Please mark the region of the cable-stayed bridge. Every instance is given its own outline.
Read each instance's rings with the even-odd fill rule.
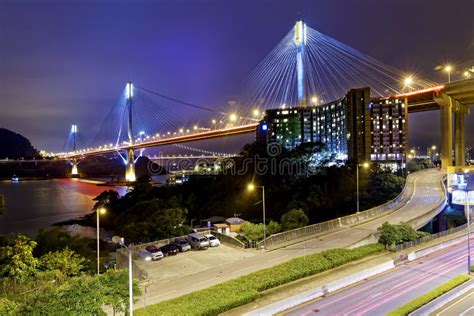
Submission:
[[[58,157],[69,160],[72,166],[72,174],[78,174],[77,162],[85,156],[119,153],[126,166],[126,181],[135,181],[135,164],[137,157],[145,148],[205,140],[255,132],[265,110],[270,108],[301,107],[317,107],[339,98],[352,88],[370,87],[373,98],[402,99],[406,105],[406,112],[425,111],[441,109],[441,118],[443,133],[442,148],[443,165],[450,165],[452,146],[452,112],[456,117],[456,147],[464,146],[464,115],[469,112],[469,106],[474,104],[474,79],[469,79],[440,85],[432,81],[406,74],[307,26],[303,21],[298,19],[295,25],[259,64],[247,79],[239,99],[228,109],[208,107],[180,100],[130,82],[126,84],[118,100],[102,123],[95,137],[85,146],[76,140],[78,133],[77,125],[73,125],[63,152]],[[189,111],[201,111],[206,123],[192,122]]]

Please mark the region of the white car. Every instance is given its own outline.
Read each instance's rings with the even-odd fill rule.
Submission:
[[[162,252],[154,245],[150,245],[146,247],[145,251],[150,254],[151,259],[146,261],[154,260],[153,261],[157,260],[161,260],[164,256]]]
[[[215,247],[220,246],[220,242],[214,235],[210,234],[206,234],[205,236],[209,241],[210,248],[211,247]]]

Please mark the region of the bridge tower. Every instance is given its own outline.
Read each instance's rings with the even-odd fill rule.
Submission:
[[[295,43],[297,51],[296,59],[297,65],[297,91],[298,105],[306,108],[306,96],[305,85],[304,66],[306,38],[306,26],[304,22],[299,17],[296,22],[295,29],[294,43]]]
[[[72,163],[71,175],[72,177],[76,177],[79,175],[77,165],[78,163],[77,158],[73,158],[71,163]],[[71,132],[73,139],[73,151],[75,154],[76,150],[76,141],[77,129],[77,125],[75,124],[73,124],[71,128]]]
[[[135,166],[135,155],[133,147],[133,132],[132,117],[133,95],[133,82],[129,81],[126,86],[126,94],[128,117],[128,130],[127,128],[128,136],[129,148],[127,151],[125,178],[126,181],[132,182],[136,181]]]

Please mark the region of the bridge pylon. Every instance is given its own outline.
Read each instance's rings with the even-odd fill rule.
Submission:
[[[79,176],[78,167],[78,159],[76,158],[74,158],[70,161],[71,165],[71,177],[77,177]],[[76,152],[76,137],[78,130],[76,123],[71,126],[71,131],[73,143],[73,152]]]
[[[132,116],[133,110],[132,112],[134,90],[133,83],[129,81],[126,86],[126,93],[128,116],[128,127],[127,131],[128,135],[128,140],[130,145],[133,145],[133,125]],[[126,182],[136,182],[135,163],[135,155],[133,147],[130,147],[127,151],[127,155],[125,177]]]
[[[134,150],[135,149],[131,148],[127,150],[127,158],[125,176],[125,180],[128,182],[134,182],[136,181],[135,164],[135,155]]]
[[[297,89],[298,105],[306,108],[306,102],[305,79],[304,67],[305,55],[305,48],[307,39],[306,36],[306,26],[304,22],[299,17],[296,22],[295,29],[294,43],[295,43],[297,51],[296,59],[297,65]]]

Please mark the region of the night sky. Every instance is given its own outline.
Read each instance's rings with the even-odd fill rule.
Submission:
[[[243,82],[249,73],[292,27],[298,14],[313,28],[397,68],[440,82],[446,80],[446,75],[435,71],[433,67],[448,61],[455,65],[474,66],[474,0],[362,0],[286,1],[228,0],[111,1],[106,0],[84,1],[0,0],[0,126],[26,135],[38,149],[61,150],[71,123],[77,122],[85,140],[91,138],[117,98],[126,81],[131,79],[143,86],[186,101],[211,107],[221,107],[238,96]],[[439,113],[433,112],[410,115],[410,145],[428,146],[439,143]],[[474,144],[474,116],[467,118],[467,144]],[[191,121],[203,114],[186,111],[186,120]]]

